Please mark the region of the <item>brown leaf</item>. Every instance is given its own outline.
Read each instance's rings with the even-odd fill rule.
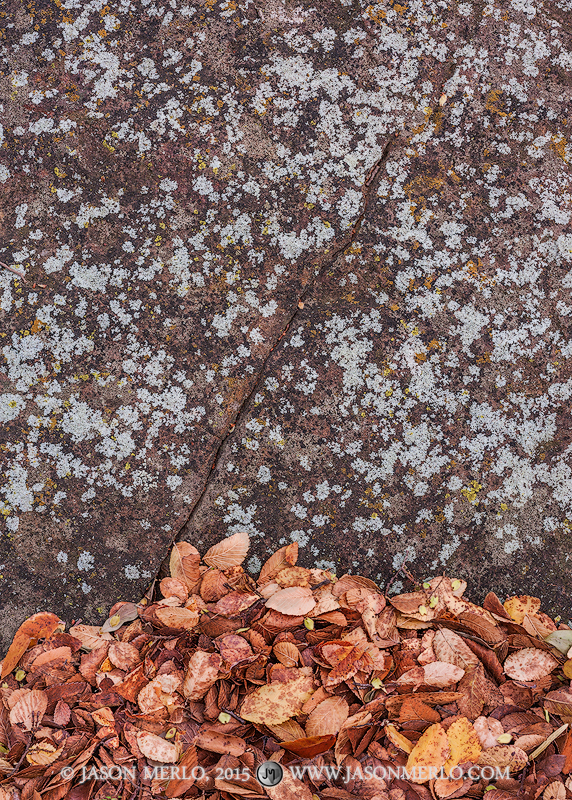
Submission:
[[[209,569],[203,574],[200,586],[200,597],[207,602],[216,602],[226,595],[229,590],[227,583],[225,574],[221,570],[215,569]]]
[[[306,735],[311,737],[337,733],[349,716],[349,706],[347,702],[343,697],[334,696],[326,699],[319,703],[310,713],[305,725]]]
[[[276,738],[280,741],[291,741],[289,740],[304,738],[306,734],[304,730],[297,721],[291,718],[277,725],[266,725],[273,735]],[[302,709],[303,712],[304,705]]]
[[[125,678],[114,686],[114,691],[130,702],[134,703],[140,691],[148,684],[148,680],[145,675],[143,663],[134,670],[124,677]]]
[[[318,735],[291,740],[282,741],[280,745],[301,758],[312,758],[328,751],[334,746],[336,739],[336,734],[327,734],[323,735]]]
[[[48,740],[45,739],[31,746],[26,756],[26,760],[32,765],[48,766],[58,759],[63,750],[63,746],[58,748],[57,746]]]
[[[159,585],[162,595],[166,598],[173,596],[177,597],[184,603],[188,600],[189,592],[187,585],[177,578],[172,577],[162,578]]]
[[[266,561],[261,570],[258,580],[259,585],[267,582],[271,580],[284,568],[295,565],[298,557],[298,552],[299,546],[297,542],[294,542],[281,548],[277,551]]]
[[[482,665],[478,662],[477,665],[467,670],[459,682],[457,689],[463,695],[457,702],[458,708],[460,713],[473,721],[481,714],[486,700],[486,689],[487,683]]]
[[[524,751],[513,745],[498,745],[498,746],[486,749],[481,752],[477,762],[481,766],[489,766],[502,768],[509,767],[510,771],[514,773],[519,772],[525,767],[528,762],[528,756]]]
[[[198,759],[196,749],[194,745],[188,745],[177,764],[179,768],[179,774],[184,777],[179,778],[175,777],[166,784],[165,793],[168,798],[182,797],[194,784],[196,775],[200,774],[198,770],[194,773],[195,768],[198,766]]]
[[[257,688],[243,700],[240,712],[241,717],[251,722],[262,724],[279,724],[300,713],[301,707],[313,691],[313,677],[299,672],[296,678],[285,683],[275,682]]]
[[[473,782],[469,779],[458,778],[453,780],[448,778],[439,778],[434,781],[433,788],[436,795],[444,800],[453,800],[451,799],[465,794],[465,791]]]
[[[422,667],[415,667],[407,671],[399,678],[397,682],[399,686],[407,686],[418,687],[423,684],[430,686],[441,688],[448,688],[458,683],[465,673],[464,670],[452,664],[440,661],[434,661]]]
[[[242,636],[234,634],[228,634],[220,637],[216,642],[218,648],[221,655],[225,662],[232,666],[237,663],[253,656],[253,651],[250,645]]]
[[[254,604],[259,599],[257,595],[252,593],[244,593],[235,591],[228,594],[220,599],[210,611],[215,614],[228,618],[236,616]]]
[[[189,662],[183,686],[183,694],[189,700],[197,700],[201,699],[216,681],[222,664],[222,657],[217,653],[211,653],[201,650],[196,650],[193,654]]]
[[[161,624],[169,628],[184,630],[191,630],[197,626],[199,621],[199,614],[191,609],[175,607],[159,607],[154,610],[154,615]]]
[[[68,724],[71,716],[71,710],[68,704],[62,700],[58,700],[53,715],[54,724],[64,727]]]
[[[136,735],[137,744],[142,754],[149,759],[163,763],[175,763],[179,756],[179,750],[176,744],[169,742],[162,738],[146,731],[139,731]]]
[[[271,800],[312,800],[312,793],[307,785],[297,778],[293,776],[288,768],[283,768],[283,776],[281,781],[276,786],[272,787],[268,786],[264,787],[265,792]],[[282,753],[285,751],[278,751]]]
[[[0,679],[4,679],[17,665],[20,659],[32,641],[42,638],[49,638],[63,622],[54,614],[47,612],[39,612],[26,619],[20,626],[16,632],[6,655],[2,662],[2,667],[0,675]]]
[[[297,586],[310,586],[312,576],[312,572],[308,569],[298,566],[294,566],[290,567],[287,567],[279,571],[273,580],[282,588],[285,588]]]
[[[223,570],[232,567],[240,565],[246,557],[249,547],[249,535],[245,532],[239,532],[223,540],[210,548],[204,556],[203,561],[210,566]]]
[[[131,671],[140,661],[141,657],[137,648],[129,642],[112,642],[109,647],[108,656],[111,663],[116,667],[127,672]]]
[[[280,590],[273,594],[266,602],[266,607],[290,616],[306,616],[316,605],[311,589],[304,587],[299,587],[295,586]]]
[[[563,717],[572,717],[572,689],[566,688],[549,692],[544,699],[544,708],[550,713]],[[571,747],[571,760],[572,758],[572,745]]]
[[[524,681],[534,681],[545,677],[558,667],[558,661],[550,654],[535,648],[531,647],[514,652],[507,657],[504,663],[504,670],[507,676],[515,680]]]
[[[553,781],[544,789],[543,796],[543,800],[565,800],[567,795],[565,786],[562,782],[558,781]]]
[[[431,608],[430,601],[425,592],[412,592],[388,598],[389,603],[403,615],[414,620],[424,623],[430,622],[437,615],[437,608]]]
[[[182,541],[174,544],[171,552],[170,561],[170,571],[171,577],[179,580],[185,585],[189,593],[192,593],[199,582],[200,574],[199,568],[200,564],[200,555],[197,549],[187,542]]]
[[[27,692],[18,699],[16,703],[12,706],[9,717],[11,725],[21,724],[25,730],[31,730],[38,727],[46,711],[48,703],[48,699],[46,693],[40,690],[21,690]]]
[[[80,668],[80,672],[82,675],[90,684],[95,685],[95,677],[98,670],[106,658],[110,643],[104,640],[101,645],[81,657]]]
[[[118,629],[124,624],[137,619],[139,614],[139,609],[134,603],[126,602],[115,603],[111,610],[109,617],[104,623],[101,628],[102,633],[109,633]]]
[[[242,738],[203,727],[199,731],[195,743],[200,748],[213,752],[223,754],[227,753],[234,756],[240,756],[246,751],[246,742]]]
[[[274,645],[273,652],[279,662],[288,667],[295,667],[299,660],[299,651],[295,644],[287,641],[282,641]]]
[[[145,714],[152,714],[174,705],[175,700],[173,693],[179,688],[181,681],[180,675],[174,674],[163,674],[159,675],[142,688],[137,697],[137,702],[142,713]]]
[[[359,671],[369,666],[371,671],[371,660],[366,652],[370,646],[367,641],[360,641],[350,649],[346,651],[327,676],[324,681],[324,686],[330,689],[354,676]]]
[[[492,717],[488,717],[480,716],[474,721],[473,725],[483,749],[488,749],[497,745],[497,738],[504,733],[504,729],[500,721]]]
[[[422,720],[428,722],[435,723],[440,722],[441,717],[434,709],[416,697],[409,697],[404,700],[399,713],[399,722],[402,723],[410,721],[415,721]]]
[[[456,666],[465,671],[471,667],[475,667],[480,665],[480,661],[469,648],[465,642],[459,635],[448,629],[442,629],[437,631],[432,642],[432,646],[438,661],[445,662]]]

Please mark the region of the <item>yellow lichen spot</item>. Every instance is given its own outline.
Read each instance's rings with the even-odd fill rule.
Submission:
[[[500,506],[503,511],[506,511],[508,509],[508,505],[505,503],[501,503]]]
[[[61,178],[65,178],[67,174],[59,169],[59,167],[55,167],[54,170],[55,174],[59,177]]]
[[[470,485],[473,488],[466,488],[461,490],[461,494],[465,496],[469,502],[475,505],[478,505],[477,494],[482,487],[483,486],[476,481],[472,481]]]
[[[393,393],[393,389],[389,389],[385,391],[385,395],[386,397],[390,397]]]

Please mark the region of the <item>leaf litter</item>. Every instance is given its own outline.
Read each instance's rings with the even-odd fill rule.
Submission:
[[[182,798],[304,800],[451,800],[455,798],[498,800],[572,800],[572,692],[568,665],[572,654],[572,630],[542,614],[537,597],[510,597],[503,603],[491,591],[480,607],[464,599],[466,582],[439,576],[401,595],[388,597],[368,578],[297,567],[298,543],[281,548],[266,561],[256,583],[241,567],[249,548],[248,533],[236,533],[212,547],[203,557],[187,541],[173,545],[169,577],[139,603],[115,603],[103,627],[77,624],[68,630],[55,614],[38,612],[21,625],[2,663],[0,719],[0,800],[144,800],[148,798]],[[256,768],[268,760],[281,763],[285,777],[276,787],[264,787],[256,778]],[[503,769],[502,776],[488,780],[482,767]]]

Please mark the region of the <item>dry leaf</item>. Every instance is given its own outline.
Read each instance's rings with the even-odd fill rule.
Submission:
[[[253,650],[247,641],[241,636],[234,634],[228,634],[220,637],[216,642],[219,651],[223,659],[231,666],[253,656]]]
[[[217,653],[210,653],[200,650],[196,650],[193,654],[189,662],[183,686],[183,694],[189,700],[200,700],[217,680],[222,661],[221,656]]]
[[[266,602],[266,607],[290,616],[306,616],[316,605],[312,592],[309,588],[296,586],[280,590],[273,594]]]
[[[227,753],[233,756],[240,756],[246,751],[246,742],[242,738],[219,732],[219,731],[202,728],[198,733],[195,742],[197,746],[208,751],[223,754]]]
[[[464,717],[460,717],[453,722],[447,729],[447,737],[449,741],[450,749],[450,754],[444,766],[444,771],[448,775],[455,766],[467,762],[476,763],[482,749],[478,735],[470,721]]]
[[[69,633],[81,642],[82,648],[86,650],[90,650],[98,648],[105,641],[113,641],[113,637],[108,633],[102,634],[100,626],[92,626],[80,624],[70,628]]]
[[[107,655],[112,665],[120,669],[129,672],[140,662],[141,657],[137,648],[128,642],[111,642]]]
[[[10,723],[14,725],[21,724],[25,730],[31,730],[38,727],[47,709],[48,703],[48,698],[46,692],[41,690],[27,690],[26,694],[20,697],[16,703],[12,707],[9,715]]]
[[[393,725],[389,724],[385,726],[384,731],[391,743],[409,755],[412,752],[413,746],[412,742],[400,733],[397,730]]]
[[[165,790],[166,798],[171,798],[182,797],[193,785],[198,774],[195,769],[198,765],[198,759],[196,749],[194,745],[189,745],[178,762],[179,772],[180,778],[175,777],[167,783]]]
[[[273,652],[279,662],[288,667],[294,667],[297,665],[299,658],[299,650],[294,643],[286,641],[276,643],[273,648]]]
[[[46,766],[52,763],[58,759],[63,750],[63,746],[58,747],[48,740],[42,740],[31,747],[26,755],[26,760],[32,765],[37,765]]]
[[[182,541],[174,544],[171,552],[170,561],[170,571],[171,577],[179,580],[187,589],[189,593],[193,592],[199,581],[200,577],[200,555],[197,549],[187,542]]]
[[[293,776],[288,768],[284,768],[282,780],[276,786],[272,787],[268,786],[264,787],[264,791],[271,800],[313,800],[312,793],[307,785],[297,778]],[[282,753],[285,751],[278,751]]]
[[[175,607],[158,607],[154,612],[155,617],[165,626],[174,629],[191,630],[197,626],[199,621],[199,614],[191,609]]]
[[[507,676],[515,680],[524,681],[535,681],[545,677],[558,667],[558,661],[550,654],[536,648],[525,648],[509,654],[504,663],[504,670]]]
[[[476,667],[472,667],[466,671],[464,676],[460,680],[457,689],[463,696],[457,701],[459,712],[471,720],[475,720],[482,712],[487,696],[486,690],[488,685],[482,664],[478,663]]]
[[[326,734],[324,735],[318,735],[311,737],[304,737],[293,740],[286,740],[281,742],[281,746],[287,750],[302,758],[313,758],[329,750],[334,746],[336,739],[335,734]]]
[[[432,643],[432,647],[438,661],[445,662],[452,664],[466,671],[468,668],[480,666],[480,662],[461,637],[453,631],[446,629],[441,629],[436,632]]]
[[[312,675],[299,674],[296,678],[285,683],[275,682],[257,688],[243,700],[240,712],[242,718],[254,723],[276,725],[284,722],[291,717],[296,716],[300,711],[302,706],[313,692],[313,679]]]
[[[162,738],[154,734],[144,731],[139,731],[136,735],[137,744],[142,754],[149,759],[163,763],[175,763],[179,756],[179,750],[176,744],[169,742]]]
[[[507,599],[504,603],[504,608],[511,618],[518,624],[522,624],[525,616],[535,614],[540,608],[541,603],[540,598],[524,595],[522,596],[514,596]]]
[[[295,565],[298,557],[298,552],[299,546],[297,542],[292,543],[281,548],[277,551],[266,561],[261,570],[258,580],[259,584],[266,583],[271,580],[284,568]]]
[[[509,767],[511,773],[516,773],[522,770],[528,762],[528,756],[523,750],[513,745],[498,745],[498,746],[486,749],[482,751],[477,761],[478,765],[497,767],[502,768]]]
[[[347,702],[343,697],[334,696],[326,699],[321,702],[313,709],[308,718],[305,725],[306,735],[310,737],[337,733],[348,718],[349,714],[349,706]]]
[[[20,659],[32,641],[42,638],[49,638],[56,630],[59,626],[64,624],[56,615],[48,612],[39,612],[26,619],[20,626],[16,632],[6,655],[2,662],[2,666],[0,675],[0,679],[4,679],[17,665]]]
[[[219,600],[211,610],[213,614],[229,618],[236,616],[254,604],[259,599],[257,594],[249,593],[236,592],[229,593]]]
[[[166,598],[174,596],[180,599],[182,603],[186,602],[189,595],[189,590],[186,584],[178,578],[170,577],[162,579],[159,584],[162,595]]]
[[[543,800],[565,800],[567,795],[566,790],[564,784],[558,781],[554,781],[547,786],[544,790],[543,795]]]
[[[288,719],[283,723],[276,725],[266,725],[273,735],[276,738],[280,741],[291,741],[289,740],[304,738],[306,734],[300,724],[293,719]]]
[[[429,727],[421,737],[410,753],[407,762],[406,769],[413,783],[423,783],[436,776],[441,767],[445,764],[450,753],[450,744],[446,733],[439,723]]]
[[[240,565],[246,556],[249,548],[249,535],[245,532],[239,532],[223,540],[210,548],[204,556],[203,561],[210,566],[223,570]]]

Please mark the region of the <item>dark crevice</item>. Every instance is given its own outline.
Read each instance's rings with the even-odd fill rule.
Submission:
[[[383,167],[400,134],[397,130],[390,136],[383,149],[379,158],[366,175],[362,189],[363,197],[361,211],[350,232],[339,242],[332,253],[329,247],[312,265],[308,282],[295,303],[287,321],[269,349],[252,384],[250,391],[245,395],[225,433],[220,436],[220,440],[202,489],[191,509],[188,518],[171,542],[192,539],[192,524],[195,513],[201,505],[219,461],[222,450],[228,438],[246,414],[250,405],[251,398],[255,395],[266,372],[267,365],[278,343],[286,334],[295,320],[299,312],[304,306],[304,302],[319,282],[321,277],[333,266],[338,258],[352,245],[359,233],[376,194]],[[439,101],[446,83],[454,74],[460,59],[452,59],[436,95],[436,102],[431,114],[432,118],[443,111]],[[475,5],[476,21],[474,28],[466,38],[465,44],[470,43],[476,35],[480,26],[485,0],[479,0]],[[168,574],[168,555],[162,563],[155,577]]]
[[[304,304],[305,299],[313,290],[323,274],[333,266],[338,258],[352,245],[358,235],[376,191],[382,172],[382,168],[399,135],[397,132],[392,134],[383,149],[379,158],[366,175],[362,189],[363,194],[362,209],[350,231],[332,251],[330,247],[313,263],[311,271],[313,275],[294,304],[291,312],[279,335],[275,339],[261,365],[250,390],[243,399],[232,421],[224,434],[220,436],[220,440],[203,487],[189,514],[189,517],[171,543],[169,550],[173,542],[191,538],[193,516],[200,506],[209,486],[211,478],[217,466],[223,446],[249,408],[251,398],[255,395],[265,374],[267,365],[277,345],[287,332]],[[167,557],[166,557],[153,580],[166,573]]]

